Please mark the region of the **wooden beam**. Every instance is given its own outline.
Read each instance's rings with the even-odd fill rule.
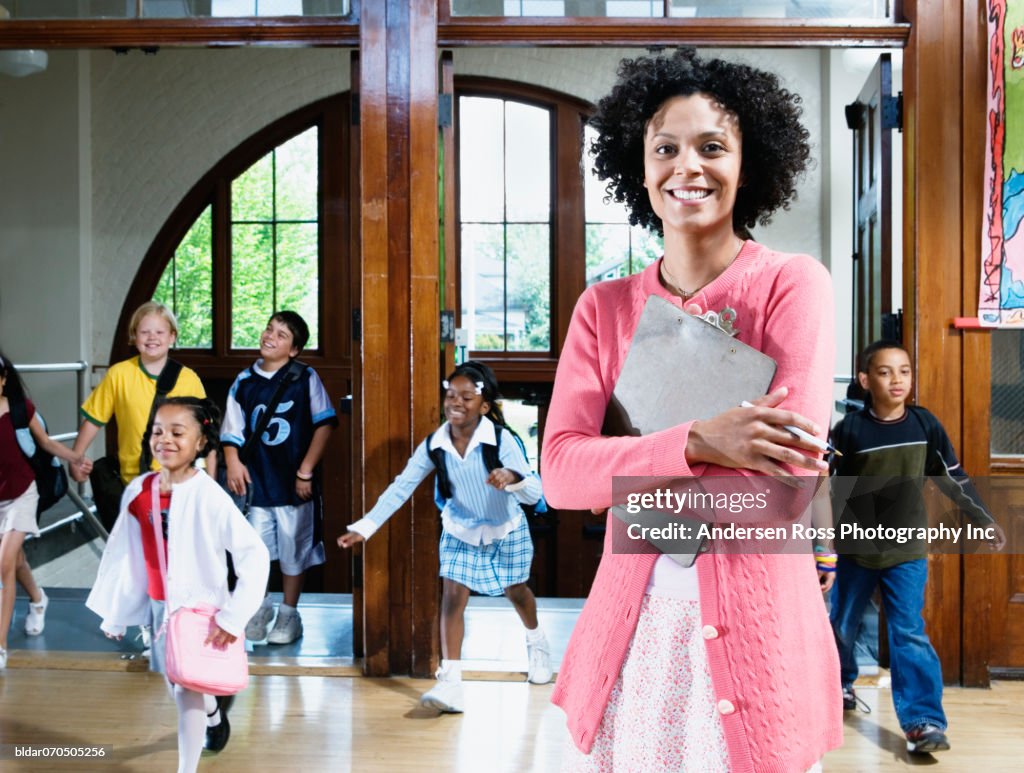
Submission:
[[[360,313],[361,317],[360,400],[354,404],[355,419],[361,429],[362,445],[357,455],[361,462],[361,512],[365,512],[390,481],[392,474],[389,451],[392,438],[391,411],[387,400],[391,357],[389,349],[388,172],[387,95],[387,36],[385,7],[380,3],[370,3],[363,11],[360,32],[359,124],[360,204],[359,213],[361,281]],[[390,526],[386,526],[363,547],[363,578],[364,670],[368,675],[381,676],[390,674],[389,563]]]
[[[313,46],[356,47],[360,41],[359,25],[339,18],[323,17],[294,17],[286,18],[236,19],[221,18],[187,19],[10,20],[0,22],[0,49],[36,48],[55,49],[247,46]]]
[[[438,165],[438,123],[437,0],[392,0],[408,10],[408,172],[402,188],[411,204],[408,222],[411,326],[407,333],[411,348],[411,450],[437,427],[440,415],[440,380],[443,374],[439,372],[440,330],[440,277]],[[414,496],[411,551],[400,559],[412,565],[412,659],[408,671],[415,676],[431,676],[437,667],[440,649],[439,626],[439,589],[437,548],[440,534],[438,513],[432,497],[433,486],[423,485]]]
[[[960,449],[962,397],[962,342],[959,334],[950,328],[950,319],[962,315],[961,298],[963,222],[960,197],[948,193],[963,189],[962,167],[950,160],[961,158],[963,137],[960,114],[962,103],[962,4],[906,0],[906,18],[913,26],[905,58],[904,79],[905,206],[904,210],[905,248],[903,282],[907,298],[904,339],[915,363],[916,402],[930,409],[942,421],[955,447]],[[925,615],[929,635],[940,659],[945,681],[958,682],[961,666],[961,557],[956,555],[930,556]]]
[[[910,24],[884,21],[874,23],[857,20],[814,20],[730,18],[656,19],[571,18],[546,18],[542,21],[526,18],[465,17],[438,24],[438,44],[447,47],[491,45],[568,46],[670,46],[683,44],[703,46],[758,47],[904,47],[910,35]]]

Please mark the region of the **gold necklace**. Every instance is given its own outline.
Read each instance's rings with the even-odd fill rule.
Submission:
[[[667,268],[667,262],[664,257],[662,258],[661,269],[661,275],[670,290],[681,296],[684,300],[688,300],[716,279],[730,267],[742,249],[744,243],[742,240],[736,252],[726,265],[721,268],[703,283],[691,291],[686,290],[678,284]]]
[[[724,270],[717,272],[706,281],[693,290],[686,290],[681,287],[667,269],[666,261],[663,258],[661,267],[662,273],[662,277],[670,290],[679,295],[685,300],[688,300],[717,278]]]

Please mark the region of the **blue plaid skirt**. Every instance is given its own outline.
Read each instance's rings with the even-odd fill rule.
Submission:
[[[492,596],[503,595],[505,588],[528,581],[534,551],[527,520],[524,516],[517,527],[502,539],[487,545],[471,545],[460,540],[443,530],[439,544],[440,564],[440,576],[461,584],[475,592]]]

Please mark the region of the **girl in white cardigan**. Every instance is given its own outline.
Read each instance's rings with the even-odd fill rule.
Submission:
[[[242,635],[246,622],[261,604],[269,570],[269,555],[261,539],[220,486],[194,465],[195,459],[217,447],[219,411],[209,400],[187,397],[164,399],[155,415],[149,444],[162,469],[159,473],[148,473],[131,481],[123,495],[120,514],[109,537],[96,582],[85,604],[102,618],[101,629],[110,638],[121,639],[127,626],[143,624],[151,608],[156,632],[150,660],[152,670],[164,673],[164,619],[178,608],[209,604],[218,608],[213,645],[224,646]],[[203,748],[218,752],[227,742],[230,731],[226,713],[234,696],[213,697],[170,684],[178,710],[179,773],[195,772]],[[159,485],[168,579],[166,589],[160,573],[152,516],[152,488]],[[226,551],[231,553],[238,580],[234,592],[228,590]]]

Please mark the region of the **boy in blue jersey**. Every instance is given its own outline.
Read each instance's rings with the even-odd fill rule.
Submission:
[[[252,497],[247,516],[261,536],[273,560],[279,560],[283,581],[283,597],[273,629],[267,632],[275,613],[269,595],[246,627],[246,639],[288,645],[302,635],[302,624],[297,608],[306,570],[325,561],[321,534],[320,489],[317,469],[337,417],[321,380],[311,367],[300,368],[301,374],[297,379],[288,364],[301,352],[309,337],[309,327],[300,315],[290,310],[273,313],[260,339],[260,359],[239,374],[229,392],[221,435],[227,470],[227,486],[233,494]],[[239,452],[258,427],[263,414],[281,386],[282,391],[264,432],[249,445],[244,462]]]
[[[906,404],[911,392],[913,374],[908,353],[895,341],[877,341],[860,354],[857,378],[867,392],[865,407],[844,417],[832,430],[832,443],[842,456],[833,458],[832,475],[859,477],[867,493],[848,498],[843,509],[834,510],[841,520],[867,526],[927,527],[928,518],[919,483],[927,475],[976,525],[989,529],[991,545],[997,550],[1005,544],[1005,536],[985,507],[962,466],[940,421],[925,408]],[[886,545],[870,551],[864,543],[838,542],[839,555],[830,616],[839,650],[844,709],[854,709],[858,700],[852,687],[859,670],[853,653],[857,630],[865,608],[876,586],[880,587],[888,628],[893,702],[910,753],[926,753],[949,750],[943,706],[941,664],[926,632],[922,615],[927,575],[927,549],[923,541]],[[871,481],[894,480],[894,484],[872,490]]]

